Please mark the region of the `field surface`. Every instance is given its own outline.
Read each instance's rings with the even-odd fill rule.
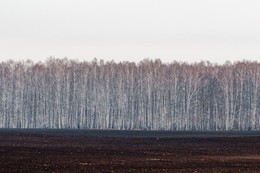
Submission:
[[[59,130],[17,130],[0,129],[0,172],[76,172],[178,172],[190,172],[194,173],[217,172],[260,172],[260,136],[259,132],[183,132],[143,131],[107,131],[69,130],[65,131]]]

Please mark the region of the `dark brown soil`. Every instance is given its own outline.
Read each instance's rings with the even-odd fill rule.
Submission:
[[[260,172],[260,137],[255,136],[233,137],[225,137],[165,138],[150,137],[142,138],[108,137],[99,137],[79,135],[57,135],[49,134],[25,133],[9,132],[0,132],[0,172],[150,172],[190,172],[194,173],[217,172]]]

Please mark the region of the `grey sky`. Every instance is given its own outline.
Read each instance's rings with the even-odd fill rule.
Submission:
[[[202,60],[207,60],[214,62],[222,63],[228,60],[233,61],[245,59],[250,60],[260,60],[260,0],[127,0],[23,0],[0,0],[0,60],[15,59],[17,60],[29,58],[35,61],[41,60],[43,61],[48,57],[53,56],[57,58],[61,58],[65,57],[82,60],[91,60],[95,57],[99,59],[121,61],[139,61],[145,58],[161,58],[163,62],[170,62],[174,60],[180,61],[195,62]]]

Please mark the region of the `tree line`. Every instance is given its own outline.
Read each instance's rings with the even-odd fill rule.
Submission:
[[[222,65],[212,64],[208,62],[195,63],[191,64],[177,62],[163,63],[158,59],[154,60],[145,59],[139,63],[127,62],[106,62],[94,59],[90,62],[80,62],[75,60],[50,58],[45,62],[35,63],[29,60],[25,61],[9,61],[0,63],[0,128],[25,128],[94,129],[144,130],[208,130],[212,131],[225,130],[260,130],[260,63],[256,62],[246,61],[232,63],[228,62]]]

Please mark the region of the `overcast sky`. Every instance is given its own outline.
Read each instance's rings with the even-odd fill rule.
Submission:
[[[67,57],[73,59],[86,60],[90,61],[95,57],[99,59],[119,61],[139,61],[145,58],[155,59],[159,58],[164,62],[180,61],[195,62],[202,60],[207,60],[212,62],[223,63],[227,60],[234,61],[243,59],[260,61],[260,0],[0,0],[0,60],[4,61],[8,59],[20,60],[29,58],[35,61],[42,61],[51,56],[58,58]]]

